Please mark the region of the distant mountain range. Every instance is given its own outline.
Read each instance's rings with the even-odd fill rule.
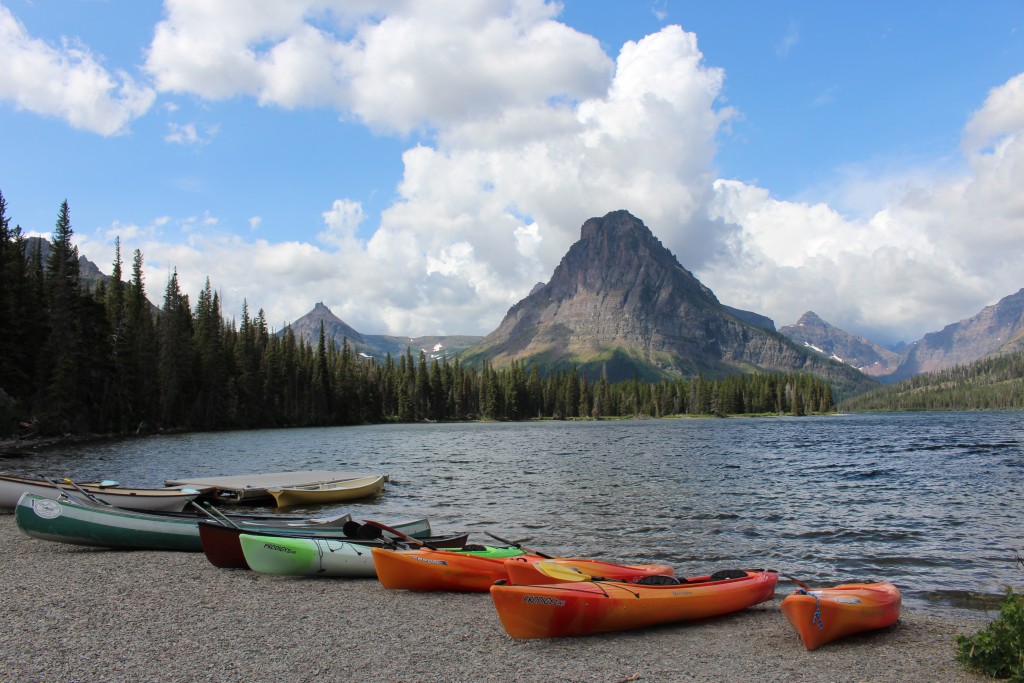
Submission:
[[[389,353],[393,358],[410,350],[418,356],[421,350],[431,359],[453,358],[480,341],[483,337],[468,335],[405,337],[361,334],[332,313],[321,301],[309,312],[283,329],[281,335],[290,329],[297,337],[306,340],[314,346],[318,343],[321,323],[323,323],[325,338],[333,341],[340,347],[346,338],[354,352],[364,357],[382,359]]]
[[[339,343],[345,337],[363,355],[378,357],[420,348],[435,357],[457,354],[468,364],[486,360],[498,367],[520,359],[548,370],[574,366],[591,378],[603,374],[613,381],[637,377],[649,380],[700,374],[715,377],[739,372],[800,370],[826,376],[846,394],[873,386],[872,379],[891,381],[1024,348],[1024,289],[975,315],[894,350],[833,326],[811,311],[776,332],[774,321],[760,314],[723,305],[712,292],[685,269],[640,220],[623,210],[588,220],[581,228],[581,237],[565,255],[548,283],[538,283],[527,297],[511,308],[497,329],[485,337],[469,336],[407,338],[360,334],[336,317],[322,303],[291,326],[305,338],[315,343],[323,319],[326,333]]]
[[[638,218],[623,210],[584,222],[579,240],[570,248],[547,283],[538,283],[527,297],[512,307],[496,330],[485,336],[461,335],[412,337],[364,334],[347,325],[322,303],[284,329],[315,345],[323,322],[326,337],[340,345],[345,338],[357,354],[378,359],[421,350],[433,359],[461,357],[467,364],[487,360],[498,368],[515,360],[535,363],[545,371],[576,366],[582,374],[595,378],[603,373],[611,381],[636,377],[651,380],[701,374],[714,378],[738,372],[803,371],[825,376],[844,393],[860,391],[874,385],[873,379],[890,382],[1024,349],[1024,288],[974,315],[898,348],[888,348],[833,326],[809,310],[796,323],[779,328],[767,316],[723,305],[710,290],[685,269]],[[108,278],[94,263],[80,256],[81,280],[90,288]],[[43,238],[28,238],[28,254],[39,244],[45,260],[51,244]]]
[[[906,345],[896,352],[828,324],[812,312],[805,313],[795,325],[781,328],[780,332],[796,342],[827,356],[839,359],[869,375],[886,382],[893,382],[914,376],[966,365],[1003,354],[1024,349],[1024,288],[985,308],[974,316],[946,326],[943,330],[926,334],[922,339]]]

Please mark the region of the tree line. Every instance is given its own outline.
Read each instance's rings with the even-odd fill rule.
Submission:
[[[483,419],[508,420],[779,413],[801,415],[833,410],[831,387],[818,377],[798,373],[742,375],[713,379],[701,377],[651,383],[637,380],[609,383],[605,377],[590,382],[573,367],[543,375],[536,366],[517,362],[502,368],[463,365],[458,358],[428,358],[422,350],[377,360],[358,357],[347,342],[325,338],[322,326],[316,344],[295,336],[289,328],[282,334],[271,333],[263,309],[253,316],[245,302],[240,321],[224,319],[219,296],[207,280],[194,305],[180,287],[176,271],[169,276],[159,310],[151,305],[144,285],[142,252],[135,250],[127,279],[118,239],[110,279],[91,287],[82,284],[67,201],[62,202],[46,259],[37,240],[31,250],[20,226],[10,228],[6,202],[0,192],[0,437],[34,432],[44,435],[83,434],[120,434],[166,430],[195,430]]]
[[[939,371],[918,375],[849,399],[842,402],[841,409],[852,411],[979,410],[1024,409],[1024,351],[1016,351]]]

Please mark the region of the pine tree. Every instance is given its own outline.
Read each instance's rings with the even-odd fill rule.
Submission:
[[[160,391],[160,413],[161,425],[166,428],[180,428],[190,426],[189,417],[195,401],[191,311],[188,296],[181,293],[175,268],[167,283],[162,312],[159,318],[159,349],[158,372]]]
[[[81,394],[82,347],[80,285],[77,247],[72,244],[73,232],[67,200],[61,205],[53,236],[45,279],[48,308],[48,333],[44,364],[46,381],[40,399],[43,427],[48,433],[67,433],[88,431],[88,425]]]
[[[143,255],[137,248],[134,253],[131,281],[126,289],[125,354],[124,371],[128,397],[128,403],[122,422],[128,430],[140,431],[153,428],[156,424],[159,398],[155,369],[157,365],[158,352],[155,325],[150,310],[150,304],[145,293],[143,270]]]

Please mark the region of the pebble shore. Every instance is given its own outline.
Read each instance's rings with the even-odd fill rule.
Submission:
[[[874,633],[855,636],[808,653],[782,616],[778,599],[728,616],[705,621],[594,637],[520,642],[507,636],[487,594],[389,592],[373,580],[313,579],[272,576],[212,567],[203,554],[91,549],[30,539],[19,531],[11,514],[0,514],[0,544],[6,549],[0,567],[0,682],[31,682],[356,681],[666,681],[765,682],[772,681],[973,682],[991,680],[965,671],[955,661],[955,635],[976,633],[987,621],[919,615],[906,608],[897,625]]]

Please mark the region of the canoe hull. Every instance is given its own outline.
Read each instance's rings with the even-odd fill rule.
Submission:
[[[901,596],[897,587],[890,583],[874,583],[870,584],[845,584],[830,588],[801,591],[786,597],[782,602],[781,609],[787,620],[797,632],[808,650],[813,650],[825,644],[846,636],[865,631],[888,627],[898,620],[901,609]]]
[[[495,581],[509,579],[504,560],[515,555],[538,560],[538,556],[526,554],[516,549],[500,549],[501,553],[491,552],[490,556],[465,552],[451,552],[443,550],[393,550],[374,548],[372,552],[378,579],[385,588],[424,591],[486,592]]]
[[[555,564],[565,568],[575,569],[586,575],[630,582],[654,575],[674,576],[674,570],[671,566],[662,564],[624,565],[582,558],[555,558],[544,562]],[[537,564],[519,558],[504,561],[510,584],[527,585],[538,585],[562,583],[562,580],[543,573],[537,568]]]
[[[100,499],[110,504],[128,509],[152,511],[183,511],[191,501],[207,492],[204,491],[189,492],[180,488],[153,489],[103,486],[93,483],[80,483],[80,487]],[[9,476],[0,476],[0,508],[14,509],[21,494],[27,492],[46,498],[57,499],[62,492],[44,481],[29,478]],[[65,491],[76,492],[75,486],[61,483],[61,488]]]
[[[198,552],[202,550],[196,520],[185,517],[165,517],[113,507],[105,508],[74,504],[27,493],[22,495],[15,509],[16,523],[25,534],[38,539],[87,546],[123,549],[169,550]]]
[[[263,573],[293,576],[314,576],[360,578],[372,578],[377,576],[370,547],[342,540],[240,534],[239,540],[246,562],[252,570]]]
[[[268,525],[241,522],[236,525],[241,528],[227,526],[211,520],[202,520],[198,522],[202,548],[208,560],[215,566],[222,568],[232,568],[249,569],[239,539],[240,534],[282,536],[325,539],[360,542],[349,537],[343,529],[335,526],[319,528],[311,524],[272,527]],[[414,538],[430,537],[431,531],[429,520],[424,518],[395,523],[391,526]],[[377,545],[373,541],[365,540],[362,545]],[[393,536],[385,531],[384,535],[387,539]],[[462,537],[461,544],[465,544],[465,537]]]
[[[505,630],[514,638],[527,639],[581,636],[636,629],[669,623],[698,620],[734,612],[772,599],[778,577],[774,572],[748,571],[745,577],[720,581],[708,581],[709,577],[695,577],[680,585],[647,586],[623,582],[588,582],[530,586],[492,585],[490,593]]]
[[[351,480],[347,480],[316,485],[293,487],[270,487],[266,491],[273,496],[278,507],[290,507],[300,505],[327,504],[350,501],[379,495],[382,491],[385,480],[384,475]]]

